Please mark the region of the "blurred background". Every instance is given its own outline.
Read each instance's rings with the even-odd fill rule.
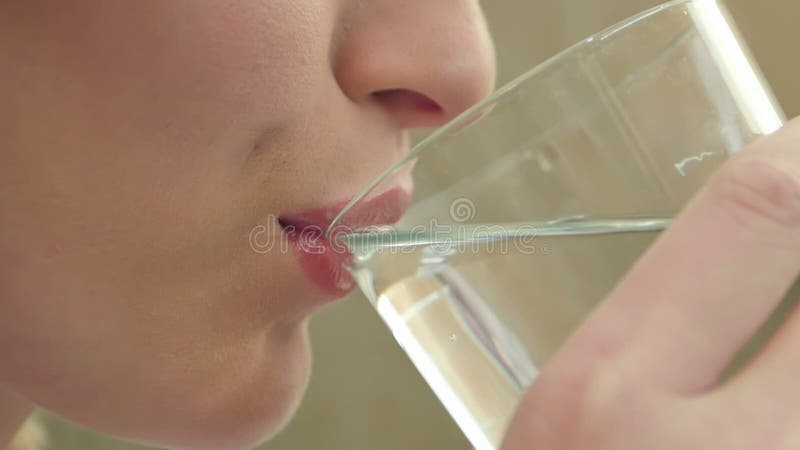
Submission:
[[[295,420],[274,440],[261,450],[354,450],[367,449],[396,450],[417,449],[464,450],[470,447],[369,305],[360,295],[354,294],[347,300],[329,308],[316,316],[311,326],[315,357],[315,370],[306,398]],[[499,69],[499,84],[503,83],[579,40],[630,15],[661,2],[656,0],[486,0],[483,5],[496,41]],[[796,21],[800,14],[800,3],[796,0],[728,0],[729,6],[788,116],[800,114],[800,61],[793,57]],[[120,443],[76,428],[56,418],[44,416],[49,431],[52,450],[141,450],[145,448]]]

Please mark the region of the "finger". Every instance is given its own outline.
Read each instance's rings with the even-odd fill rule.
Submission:
[[[701,391],[713,385],[735,354],[769,316],[800,271],[800,122],[794,122],[728,161],[639,262],[576,335],[575,340],[590,346],[612,348],[630,372],[672,390],[683,392]]]
[[[721,389],[720,397],[732,400],[731,405],[739,405],[746,410],[757,411],[756,415],[763,417],[772,422],[772,425],[792,425],[795,430],[800,422],[800,351],[800,310],[796,306],[784,322],[761,349],[753,360]],[[800,433],[795,433],[794,447],[768,447],[771,448],[800,448]]]

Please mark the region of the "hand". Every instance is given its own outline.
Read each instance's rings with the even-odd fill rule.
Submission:
[[[800,121],[795,121],[771,137],[765,138],[729,160],[575,334],[547,367],[521,403],[503,450],[800,450],[800,311],[794,310],[753,360],[732,378],[722,382],[720,376],[740,349],[768,318],[800,274]]]

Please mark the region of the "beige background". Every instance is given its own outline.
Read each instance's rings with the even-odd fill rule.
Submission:
[[[315,372],[305,401],[293,423],[272,442],[264,446],[263,450],[357,450],[364,449],[399,450],[414,449],[463,450],[469,446],[363,298],[354,294],[350,299],[319,314],[311,324],[315,351]],[[635,12],[656,4],[659,0],[484,0],[483,4],[496,37],[501,83],[576,41]],[[796,0],[729,0],[729,4],[776,94],[789,116],[800,113],[800,90],[794,81],[800,79],[800,65],[796,53],[796,23],[800,13],[800,3]],[[52,436],[51,450],[117,450],[142,448],[118,443],[78,430],[55,419],[48,418]]]

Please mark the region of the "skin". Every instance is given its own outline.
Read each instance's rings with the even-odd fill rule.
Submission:
[[[307,383],[309,362],[305,325],[308,315],[326,301],[325,294],[308,280],[292,253],[252,251],[248,237],[252,229],[279,215],[301,212],[347,199],[407,149],[405,130],[440,125],[492,91],[494,80],[494,53],[477,1],[379,0],[235,0],[66,0],[1,0],[0,9],[0,279],[0,418],[12,429],[34,403],[94,430],[143,443],[200,450],[249,448],[275,433],[292,414]]]
[[[247,234],[267,216],[303,211],[347,198],[405,150],[404,129],[441,124],[490,91],[494,77],[491,46],[475,1],[357,0],[298,1],[125,0],[0,0],[0,298],[0,442],[36,403],[85,426],[139,442],[199,450],[247,448],[276,432],[295,408],[309,372],[304,322],[325,296],[308,282],[291,254],[252,252]],[[756,358],[737,376],[722,384],[719,373],[774,308],[800,271],[800,123],[795,122],[732,159],[556,356],[522,402],[503,449],[512,450],[797,449],[800,445],[800,397],[795,383],[800,371],[800,312],[795,311]]]

